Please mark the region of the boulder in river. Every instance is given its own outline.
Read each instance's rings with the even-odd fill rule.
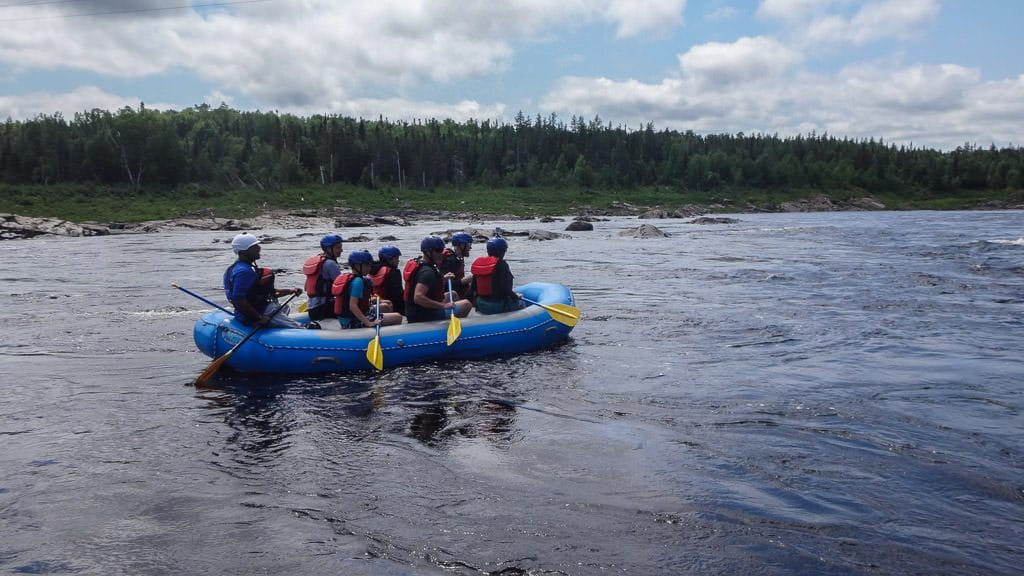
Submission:
[[[660,209],[653,209],[647,211],[643,213],[638,216],[639,219],[664,219],[669,218],[675,215],[666,210]]]
[[[559,238],[572,238],[568,235],[544,230],[530,230],[528,234],[528,239],[533,240],[538,240],[542,241],[547,240],[551,240]]]
[[[670,236],[651,224],[643,224],[637,228],[627,230],[620,232],[620,236],[628,236],[636,238],[662,238]]]
[[[730,224],[740,222],[737,219],[725,217],[700,217],[689,221],[686,223],[693,224],[705,225],[716,224]]]

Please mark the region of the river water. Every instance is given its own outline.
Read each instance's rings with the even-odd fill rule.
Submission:
[[[508,259],[518,282],[551,281],[569,284],[584,315],[567,344],[514,358],[405,367],[381,373],[294,378],[229,376],[214,390],[197,390],[189,384],[210,363],[192,343],[191,326],[207,306],[170,287],[172,281],[223,303],[219,276],[231,260],[227,232],[189,232],[0,242],[0,379],[0,572],[40,574],[862,574],[1019,574],[1024,561],[1024,213],[1010,212],[739,214],[735,224],[700,226],[677,220],[649,221],[671,235],[664,239],[627,239],[618,233],[642,223],[615,217],[569,239],[539,242],[512,237]],[[266,230],[262,264],[287,269],[278,286],[301,286],[300,264],[326,230]],[[412,227],[341,230],[342,234],[394,235],[407,257],[427,232],[459,227],[461,222],[424,222]],[[475,222],[476,227],[564,229],[565,223],[526,222]],[[377,241],[346,244],[346,250],[379,247]]]

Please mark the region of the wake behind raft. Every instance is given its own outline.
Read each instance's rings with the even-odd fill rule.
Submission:
[[[461,333],[451,346],[447,342],[449,320],[389,326],[379,329],[384,368],[450,359],[471,359],[519,354],[554,346],[566,340],[578,317],[572,292],[562,284],[532,283],[514,289],[532,303],[517,311],[491,315],[473,315],[460,319]],[[225,365],[242,372],[301,374],[373,370],[365,352],[377,333],[370,328],[340,330],[311,330],[267,327],[261,330],[230,356]],[[194,339],[201,352],[215,359],[229,351],[254,329],[222,311],[215,311],[200,317],[194,328]]]

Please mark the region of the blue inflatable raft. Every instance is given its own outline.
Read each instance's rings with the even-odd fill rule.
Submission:
[[[449,359],[470,359],[503,355],[513,355],[550,347],[566,340],[575,322],[567,322],[555,311],[533,304],[520,310],[496,315],[472,315],[461,319],[461,334],[451,346],[446,345],[449,320],[381,327],[380,338],[384,368]],[[269,373],[325,373],[373,369],[366,357],[367,348],[377,332],[373,329],[325,330],[263,328],[232,355],[225,364],[239,371]],[[215,311],[200,317],[194,328],[194,340],[203,353],[213,358],[223,355],[254,329],[222,311]],[[570,289],[561,284],[532,283],[515,288],[526,299],[545,305],[575,305]]]

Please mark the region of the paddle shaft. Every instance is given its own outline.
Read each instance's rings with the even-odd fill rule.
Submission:
[[[376,298],[376,318],[378,322],[375,327],[375,337],[368,346],[366,354],[367,359],[375,369],[380,370],[383,368],[383,352],[380,345],[380,334],[382,313],[380,307],[380,298],[378,294]]]
[[[461,323],[457,317],[454,299],[454,291],[452,287],[452,281],[450,277],[448,280],[449,297],[451,305],[452,305],[450,319],[447,332],[447,345],[450,346],[456,341],[461,333]]]
[[[258,325],[244,337],[226,353],[212,362],[210,366],[196,379],[195,386],[199,387],[203,386],[238,349],[253,336],[263,328],[297,295],[294,294],[289,297],[272,312],[268,318],[267,324]]]
[[[192,296],[203,302],[224,312],[230,315],[235,315],[223,307],[195,293],[190,290],[180,286],[172,283],[172,287],[176,288],[191,296]]]

